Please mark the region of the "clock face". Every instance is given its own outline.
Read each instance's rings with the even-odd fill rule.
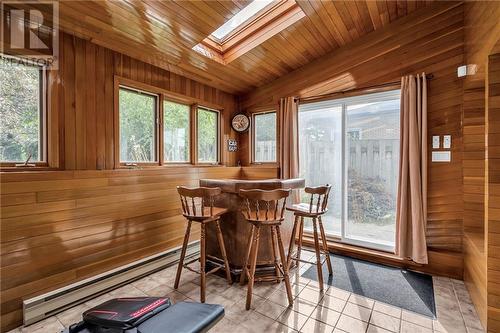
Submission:
[[[243,114],[238,114],[233,117],[232,122],[232,126],[235,131],[240,132],[242,132],[247,131],[250,125],[250,118]]]

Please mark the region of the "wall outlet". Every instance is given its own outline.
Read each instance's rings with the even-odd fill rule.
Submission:
[[[450,149],[451,147],[451,135],[444,135],[443,138],[443,148],[446,149]]]
[[[433,136],[432,139],[432,148],[435,149],[439,149],[440,147],[440,137],[438,136]]]

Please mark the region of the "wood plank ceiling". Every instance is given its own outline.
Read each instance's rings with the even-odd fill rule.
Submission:
[[[429,1],[389,1],[385,0],[341,1],[297,0],[298,3],[307,16],[227,65],[222,65],[195,52],[192,48],[210,34],[247,4],[250,0],[184,1],[127,0],[115,1],[92,0],[94,1],[60,1],[60,25],[62,30],[80,37],[89,39],[95,43],[231,93],[241,94],[270,82],[283,75],[308,63],[317,58],[418,9],[429,5]]]

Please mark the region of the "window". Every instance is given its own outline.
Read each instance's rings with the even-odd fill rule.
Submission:
[[[301,177],[305,178],[308,186],[312,186],[329,183],[332,187],[329,204],[329,210],[324,219],[325,228],[328,234],[339,237],[343,242],[390,251],[394,251],[396,223],[396,201],[399,166],[399,140],[400,90],[396,90],[341,99],[304,104],[299,106],[299,140]],[[303,200],[309,197],[303,195]]]
[[[157,129],[157,123],[158,95],[155,95],[124,87],[120,87],[119,92],[119,122],[120,144],[120,162],[127,163],[145,163],[157,161]]]
[[[276,132],[276,112],[268,112],[264,113],[258,113],[253,115],[253,162],[262,163],[276,162],[277,153],[276,150],[276,141],[277,137]]]
[[[190,162],[190,106],[165,100],[163,104],[164,116],[163,138],[164,142],[164,158],[165,162]]]
[[[44,90],[44,69],[38,66],[9,61],[0,57],[0,162],[26,162],[29,158],[29,162],[39,162],[46,161],[45,125]]]
[[[218,163],[219,159],[219,112],[203,108],[198,108],[197,113],[197,138],[198,142],[197,149],[198,162],[203,163]]]

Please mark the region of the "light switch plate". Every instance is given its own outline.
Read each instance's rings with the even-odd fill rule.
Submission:
[[[433,136],[432,139],[432,148],[435,149],[439,149],[440,147],[440,137],[438,136]]]
[[[451,147],[451,135],[444,135],[443,138],[443,148],[446,149],[450,149]]]
[[[449,151],[436,151],[432,152],[432,162],[451,162],[451,152]]]

